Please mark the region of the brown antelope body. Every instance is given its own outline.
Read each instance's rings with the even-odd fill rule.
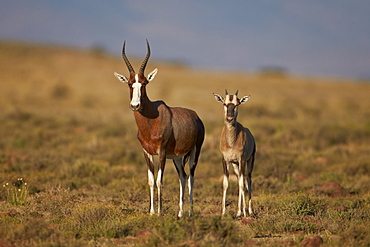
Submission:
[[[125,54],[125,42],[123,46],[122,55],[130,73],[129,79],[117,73],[114,73],[118,80],[128,85],[130,93],[130,107],[133,111],[138,130],[138,139],[141,144],[148,167],[148,182],[150,189],[150,214],[155,214],[154,203],[154,188],[156,182],[158,192],[158,215],[160,215],[162,210],[162,181],[165,167],[166,159],[172,159],[178,173],[180,182],[180,197],[178,218],[183,216],[183,206],[186,181],[188,179],[189,194],[190,200],[190,216],[192,212],[194,175],[204,138],[204,126],[201,120],[195,112],[184,108],[167,106],[165,102],[161,101],[150,101],[146,92],[146,87],[149,82],[153,80],[157,72],[157,68],[145,77],[144,72],[148,60],[150,56],[150,47],[147,40],[147,47],[148,51],[138,74],[135,72]],[[156,181],[155,183],[154,170],[153,155],[159,155],[159,167]],[[185,165],[188,160],[190,169],[188,178],[184,169]]]
[[[233,95],[229,95],[225,89],[226,95],[225,99],[218,94],[214,94],[216,101],[221,102],[224,106],[224,126],[222,130],[220,141],[220,150],[223,156],[222,161],[224,173],[223,188],[222,214],[225,214],[226,210],[226,195],[228,187],[229,171],[230,165],[233,165],[238,180],[239,190],[238,206],[237,217],[241,216],[242,212],[246,217],[245,188],[244,180],[246,175],[248,195],[248,211],[251,216],[253,213],[252,204],[251,202],[252,180],[251,176],[254,164],[256,148],[255,141],[253,136],[248,128],[244,128],[243,125],[237,122],[238,108],[239,105],[247,102],[250,96],[246,96],[239,99],[237,96],[238,91]]]

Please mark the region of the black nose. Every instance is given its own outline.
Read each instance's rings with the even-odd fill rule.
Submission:
[[[140,108],[140,104],[136,105],[130,105],[131,109],[134,111],[138,111]]]
[[[229,123],[233,121],[233,117],[227,117],[226,119],[228,123],[229,121]]]

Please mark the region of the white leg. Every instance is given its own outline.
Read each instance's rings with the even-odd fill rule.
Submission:
[[[228,186],[228,176],[226,175],[224,175],[223,182],[223,193],[222,208],[222,215],[224,215],[226,211],[226,198]]]
[[[188,181],[189,195],[189,199],[190,197],[189,201],[190,205],[189,212],[189,216],[192,216],[193,212],[193,193],[194,177],[191,175],[189,175]]]
[[[155,214],[154,205],[154,185],[155,181],[153,172],[148,169],[148,182],[150,190],[150,214],[153,215]]]
[[[248,198],[248,209],[249,215],[253,215],[252,200],[252,172],[254,164],[254,158],[255,160],[254,153],[251,158],[248,160],[247,165],[247,180]]]
[[[223,191],[222,208],[222,215],[224,215],[226,211],[226,199],[228,186],[229,172],[229,163],[226,162],[224,158],[222,158],[223,169],[224,173],[223,184]]]
[[[241,186],[240,177],[238,177],[239,190],[238,197],[238,208],[237,215],[235,216],[240,217],[242,212],[241,212],[242,196],[242,191]]]
[[[157,185],[158,197],[158,216],[160,216],[162,212],[162,184],[165,167],[166,161],[166,157],[165,150],[160,150],[159,153],[159,165],[156,184]]]
[[[194,174],[192,174],[192,170],[194,170],[194,166],[197,165],[193,162],[195,161],[195,156],[196,148],[195,146],[191,152],[189,162],[190,171],[188,181],[189,195],[190,201],[189,216],[192,216],[193,210],[193,192],[194,178]]]
[[[238,202],[238,208],[237,215],[235,216],[240,217],[242,214],[242,206],[243,202],[245,203],[244,199],[243,201],[244,193],[244,187],[243,176],[243,172],[241,169],[241,165],[240,167],[241,162],[239,160],[239,164],[234,163],[232,164],[234,169],[235,174],[236,174],[239,187]]]
[[[186,181],[186,176],[182,163],[182,159],[176,159],[178,160],[173,160],[174,163],[179,176],[180,190],[179,207],[179,211],[178,216],[180,219],[183,215],[183,214],[184,194]]]
[[[180,186],[179,202],[179,207],[178,218],[181,218],[183,215],[184,196],[185,190],[186,179],[184,179],[180,178],[179,181],[180,185],[179,188]]]
[[[251,192],[252,194],[252,181],[250,173],[247,177],[247,181],[248,197],[248,209],[249,215],[253,215],[252,201],[252,197]]]
[[[158,191],[158,215],[160,215],[162,211],[162,205],[161,196],[162,180],[163,174],[161,169],[159,169],[158,172],[157,179],[156,183]]]
[[[242,211],[245,218],[246,216],[246,209],[245,192],[244,177],[242,174],[240,177],[240,183],[242,184],[239,184],[239,189],[241,192],[241,201]]]
[[[246,205],[245,201],[244,184],[244,178],[242,173],[238,179],[239,186],[239,190],[238,207],[237,217],[240,217],[242,214],[242,212],[245,217],[246,215]],[[243,213],[242,211],[243,208]]]
[[[239,173],[240,175],[239,170],[239,165],[234,163],[232,163],[234,169],[235,175],[236,173],[237,178],[239,178]]]
[[[150,213],[152,216],[155,212],[154,205],[154,183],[155,185],[154,171],[153,156],[148,153],[143,149],[144,153],[144,156],[146,160],[148,168],[148,183],[150,190]]]

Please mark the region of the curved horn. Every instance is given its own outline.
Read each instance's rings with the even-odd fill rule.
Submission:
[[[225,94],[228,95],[228,92],[225,88]]]
[[[238,93],[238,89],[235,94],[237,97]]]
[[[123,45],[122,52],[122,57],[125,62],[130,73],[131,75],[131,73],[135,73],[135,72],[127,57],[125,53],[125,46],[126,42],[125,40]]]
[[[144,73],[145,68],[150,56],[150,48],[148,40],[146,40],[147,44],[147,53],[146,57],[145,57],[143,62],[140,68],[139,73]]]

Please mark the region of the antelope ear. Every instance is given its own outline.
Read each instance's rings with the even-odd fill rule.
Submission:
[[[114,73],[114,74],[118,80],[122,82],[122,83],[126,83],[127,84],[128,83],[128,79],[124,76],[115,72]]]
[[[214,96],[217,102],[224,103],[224,98],[221,96],[217,94],[213,93]]]
[[[245,103],[249,100],[250,96],[250,95],[246,96],[245,96],[240,99],[240,103],[238,104],[242,104]]]
[[[152,81],[156,75],[158,71],[157,67],[156,69],[155,69],[151,72],[148,74],[147,79],[148,81]]]

